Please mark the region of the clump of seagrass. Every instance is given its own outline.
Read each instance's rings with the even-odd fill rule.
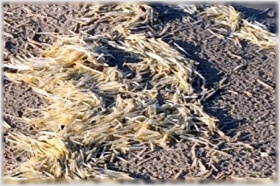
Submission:
[[[82,17],[76,19],[76,21],[84,25],[90,24],[92,26],[84,26],[83,30],[86,32],[96,27],[97,24],[102,23],[110,23],[111,27],[113,25],[112,29],[116,29],[119,31],[124,29],[128,31],[133,27],[137,26],[137,25],[150,23],[151,25],[156,19],[156,15],[151,6],[144,4],[133,3],[135,4],[129,4],[107,5],[106,4],[100,5],[89,5],[86,12]]]
[[[229,28],[229,33],[225,34],[230,37],[227,38],[234,39],[238,44],[240,40],[246,40],[250,42],[259,46],[264,49],[275,49],[276,45],[276,41],[275,34],[270,32],[264,25],[255,21],[254,22],[250,22],[242,18],[240,13],[233,8],[235,7],[229,6],[220,5],[216,6],[211,6],[206,8],[205,11],[207,15],[208,16],[214,18],[214,19],[216,23],[221,24]],[[213,34],[219,37],[222,35],[217,34],[217,33],[210,30]]]
[[[8,139],[16,145],[25,143],[33,154],[32,158],[12,174],[16,177],[32,178],[38,175],[43,177],[72,179],[77,177],[84,178],[96,178],[100,173],[100,169],[90,169],[95,166],[99,166],[101,160],[109,155],[107,151],[121,150],[126,151],[139,149],[146,144],[164,146],[169,142],[170,138],[177,135],[188,135],[191,127],[195,127],[197,130],[213,132],[217,130],[215,124],[216,120],[205,113],[201,105],[194,97],[192,86],[193,76],[193,64],[182,55],[160,39],[147,38],[142,35],[129,35],[117,40],[107,37],[90,37],[85,39],[78,37],[68,37],[64,38],[44,51],[41,57],[30,59],[21,59],[21,69],[17,74],[5,73],[10,80],[26,82],[38,93],[48,99],[49,103],[42,108],[41,113],[42,117],[27,119],[28,123],[42,129],[38,139],[13,135]],[[125,60],[137,56],[138,62],[130,63],[126,61],[122,66],[111,66],[107,64],[108,60],[115,60],[111,53],[116,49],[123,52]],[[108,170],[102,169],[109,178],[114,178],[115,172],[108,176]],[[88,154],[84,154],[83,148],[88,148]],[[103,148],[100,158],[95,155],[100,152]],[[85,158],[79,159],[80,156]]]
[[[57,134],[53,133],[42,132],[38,139],[33,139],[22,134],[13,132],[9,134],[9,140],[13,145],[14,150],[19,151],[27,151],[33,155],[31,159],[21,165],[16,170],[11,172],[9,178],[45,179],[45,178],[62,179],[83,179],[87,178],[106,179],[131,179],[128,175],[119,172],[98,168],[95,160],[94,153],[95,148],[88,148],[90,147],[81,148],[75,152],[71,151],[71,148],[67,147],[66,141],[61,139]]]
[[[239,32],[236,32],[232,34],[234,36],[239,38],[243,40],[246,40],[261,47],[265,49],[275,49],[276,45],[276,39],[275,34],[270,32],[265,26],[255,21],[256,22],[250,22],[246,20],[242,20],[242,26]]]
[[[234,7],[230,6],[219,5],[217,6],[211,6],[206,8],[205,11],[207,15],[208,16],[214,18],[216,23],[218,23],[228,27],[230,32],[230,33],[235,31],[239,29],[240,25],[241,17],[239,12],[234,9]]]

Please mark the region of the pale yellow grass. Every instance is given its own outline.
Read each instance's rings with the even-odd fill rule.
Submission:
[[[233,32],[239,29],[241,18],[240,13],[233,8],[235,7],[230,6],[218,5],[216,6],[211,6],[206,8],[205,11],[207,15],[207,16],[212,17],[214,18],[215,22],[226,26],[230,28],[230,32]]]
[[[100,36],[77,35],[58,37],[58,42],[44,49],[40,57],[15,59],[10,66],[20,70],[16,73],[4,73],[11,80],[17,82],[24,81],[36,92],[47,101],[40,110],[40,114],[36,117],[25,119],[28,124],[36,127],[38,131],[37,136],[27,136],[17,133],[11,133],[8,138],[12,149],[19,152],[27,151],[32,155],[29,160],[7,174],[7,177],[18,178],[61,178],[65,179],[90,178],[131,179],[125,174],[107,170],[105,162],[122,151],[123,152],[140,149],[146,145],[166,147],[171,138],[180,135],[187,139],[191,127],[206,134],[221,133],[216,126],[217,120],[205,113],[201,104],[197,99],[192,86],[195,76],[192,62],[160,39],[147,38],[140,34],[131,34],[127,27],[134,26],[140,22],[145,23],[153,20],[153,10],[147,5],[117,5],[112,12],[102,12],[103,6],[92,6],[91,18],[80,19],[81,22],[99,20],[107,20],[120,26],[115,29],[121,33],[118,37],[107,34]],[[111,66],[107,64],[108,60],[112,61],[116,60],[112,54],[112,50],[121,50],[125,60],[122,67]],[[138,58],[138,62],[132,63],[126,62],[130,58]]]
[[[246,19],[242,19],[241,13],[234,9],[234,7],[227,5],[228,6],[221,5],[217,5],[219,6],[211,6],[206,8],[205,11],[207,15],[208,16],[213,18],[216,23],[221,24],[229,28],[228,38],[235,40],[236,43],[240,45],[238,40],[245,40],[254,44],[261,47],[263,49],[275,49],[276,45],[276,36],[275,34],[270,32],[265,26],[260,23],[256,21],[252,22],[247,21]],[[221,36],[221,35],[212,30],[209,31],[220,38],[224,38],[219,36]]]
[[[150,24],[154,23],[156,19],[156,15],[152,7],[145,4],[133,3],[134,4],[124,3],[120,3],[116,5],[111,5],[109,6],[105,4],[94,5],[90,5],[85,14],[81,18],[77,18],[76,21],[84,25],[86,25],[92,22],[96,24],[104,22],[109,22],[111,26],[114,25],[113,30],[109,30],[105,32],[107,32],[124,30],[128,32],[134,27],[138,25],[143,24],[150,23]],[[88,26],[90,27],[85,27],[84,31],[86,32],[91,30],[96,26]]]
[[[194,100],[190,101],[188,97],[192,97],[194,93],[191,84],[193,80],[193,64],[164,42],[159,39],[149,39],[142,35],[129,35],[122,41],[116,41],[106,38],[82,39],[78,37],[64,38],[44,51],[40,58],[20,60],[20,64],[27,65],[29,69],[25,69],[15,74],[6,73],[8,78],[15,81],[25,81],[39,94],[49,101],[41,110],[40,116],[26,120],[29,124],[40,128],[41,132],[36,140],[29,137],[19,136],[14,134],[10,136],[11,143],[22,144],[32,152],[32,158],[18,169],[18,174],[12,173],[16,177],[36,177],[36,176],[73,179],[75,170],[80,178],[96,178],[98,174],[94,172],[89,173],[85,166],[79,166],[70,162],[76,162],[76,155],[81,156],[80,148],[74,146],[71,150],[64,144],[70,142],[81,147],[92,147],[91,154],[98,153],[100,149],[128,151],[134,149],[140,149],[144,144],[157,145],[164,147],[173,135],[187,135],[191,126],[212,132],[217,130],[215,124],[216,120],[205,113],[200,103]],[[111,56],[106,44],[119,49],[138,56],[142,60],[137,63],[127,63],[126,66],[137,74],[132,78],[124,78],[120,69],[106,65],[104,56]],[[141,84],[145,80],[143,75],[148,72],[151,74],[150,81],[152,88],[148,88]],[[100,160],[84,159],[80,161],[93,162],[92,167]],[[160,95],[163,103],[159,104]],[[49,139],[42,141],[43,136]],[[73,158],[70,154],[76,154]],[[192,113],[197,114],[196,118]]]

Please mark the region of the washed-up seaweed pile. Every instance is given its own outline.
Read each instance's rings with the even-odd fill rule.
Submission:
[[[259,46],[264,49],[276,49],[276,38],[275,34],[270,32],[266,26],[256,21],[249,21],[242,18],[242,14],[236,10],[231,6],[217,5],[219,6],[210,6],[205,9],[206,15],[210,17],[219,25],[226,26],[223,28],[219,28],[211,31],[219,37],[222,38],[225,36],[230,39],[234,40],[238,45],[240,40],[245,40]]]
[[[87,33],[92,30],[96,28],[98,24],[105,23],[110,23],[111,29],[106,31],[107,33],[115,31],[121,32],[123,34],[130,31],[132,28],[146,24],[152,24],[157,21],[157,16],[152,7],[148,6],[149,5],[134,3],[136,4],[119,4],[105,5],[99,4],[101,5],[92,5],[86,6],[85,10],[82,12],[83,16],[74,20],[84,26],[78,31],[81,33]]]
[[[138,149],[145,144],[165,146],[172,136],[188,133],[190,127],[195,127],[201,130],[215,131],[215,120],[204,112],[201,105],[197,102],[191,85],[193,78],[192,64],[176,51],[159,39],[149,39],[139,35],[131,35],[126,37],[115,39],[96,37],[84,40],[76,37],[63,39],[46,50],[40,58],[27,59],[19,62],[24,69],[15,74],[7,74],[8,78],[14,81],[25,81],[39,94],[45,97],[49,103],[42,108],[39,117],[28,119],[28,124],[34,126],[42,131],[36,140],[21,134],[10,134],[10,141],[15,143],[15,148],[24,150],[28,149],[33,157],[19,168],[23,177],[52,176],[56,178],[74,178],[78,171],[80,177],[85,178],[93,176],[90,172],[83,172],[87,166],[86,162],[90,162],[98,156],[106,156],[107,150],[120,150],[124,151]],[[111,50],[117,50],[124,55],[124,63],[117,66],[111,66],[107,63],[114,60]],[[79,149],[84,148],[88,150]]]
[[[173,136],[187,134],[192,126],[199,130],[212,132],[216,131],[215,119],[207,115],[197,100],[192,88],[193,76],[193,64],[163,41],[159,39],[147,38],[142,35],[130,35],[124,36],[68,36],[60,38],[58,42],[44,50],[41,57],[23,59],[14,62],[19,70],[16,74],[6,73],[9,79],[15,81],[23,81],[29,84],[33,90],[44,97],[49,102],[41,109],[38,117],[26,119],[28,124],[35,126],[40,132],[35,138],[16,133],[10,133],[9,142],[14,145],[15,149],[30,152],[31,158],[11,173],[11,177],[36,178],[50,177],[55,178],[101,178],[98,165],[103,163],[104,159],[111,157],[116,150],[124,151],[141,149],[145,144],[153,145],[165,146]],[[118,64],[114,65],[117,60],[115,53],[124,58]],[[104,168],[104,175],[114,178]],[[116,176],[121,179],[120,174]]]
[[[116,179],[131,179],[127,174],[106,169],[106,161],[115,157],[121,152],[139,150],[146,145],[165,147],[173,137],[182,136],[188,136],[190,131],[198,131],[205,135],[210,135],[216,132],[222,134],[215,125],[217,120],[204,112],[203,108],[194,91],[192,85],[199,77],[195,71],[194,64],[177,51],[160,39],[148,38],[142,34],[131,34],[129,30],[139,23],[152,23],[155,19],[152,8],[147,5],[117,5],[109,13],[104,5],[90,6],[86,16],[77,20],[82,23],[89,24],[93,21],[106,21],[111,22],[117,32],[94,36],[85,33],[65,36],[59,36],[57,42],[43,50],[41,56],[29,58],[25,57],[18,58],[5,67],[17,69],[16,73],[5,73],[9,80],[16,82],[25,82],[46,101],[35,118],[25,117],[26,123],[34,127],[39,132],[34,136],[26,136],[20,133],[10,132],[7,140],[15,151],[19,153],[28,151],[31,158],[10,172],[5,173],[7,178],[24,178],[33,179],[48,178],[75,179],[79,178]],[[230,28],[235,30],[238,26],[235,20],[231,20]]]

